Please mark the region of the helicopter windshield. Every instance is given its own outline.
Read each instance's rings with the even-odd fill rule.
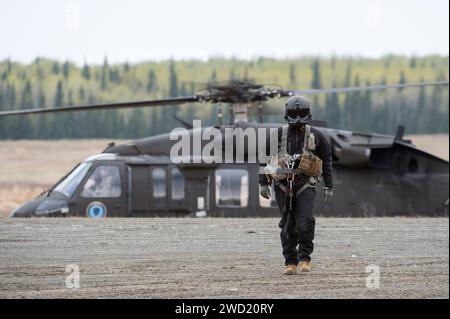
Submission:
[[[79,164],[65,179],[63,179],[54,189],[54,191],[62,193],[69,197],[71,197],[84,177],[88,171],[92,164],[93,163],[85,163],[87,162]]]

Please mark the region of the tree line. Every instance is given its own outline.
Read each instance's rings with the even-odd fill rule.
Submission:
[[[251,60],[213,58],[207,61],[194,60],[149,62],[136,64],[123,63],[110,65],[105,57],[104,64],[78,66],[68,61],[62,62],[39,58],[29,64],[21,64],[8,59],[0,62],[0,110],[16,110],[43,107],[55,107],[96,104],[192,95],[209,81],[225,81],[235,79],[255,79],[256,82],[296,89],[359,86],[448,80],[448,57],[437,56],[409,57],[389,55],[378,59],[350,57],[304,57],[296,59],[278,59],[262,58]],[[394,133],[398,124],[406,125],[406,134],[431,133],[449,133],[448,115],[449,109],[448,87],[430,87],[417,89],[400,89],[371,92],[367,91],[312,96],[313,116],[318,119],[326,120],[329,127],[365,132]],[[158,107],[142,109],[78,112],[2,118],[0,122],[0,139],[116,138],[137,138],[167,132],[180,125],[175,116],[188,121],[201,118],[205,125],[217,125],[218,105],[194,104],[185,106]],[[283,100],[265,102],[265,121],[276,122],[282,121]],[[225,120],[230,117],[225,111]]]

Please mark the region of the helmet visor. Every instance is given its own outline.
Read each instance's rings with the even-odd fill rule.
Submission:
[[[302,117],[301,118],[308,116],[310,112],[309,109],[301,109],[298,108],[294,109],[288,109],[287,111],[287,115],[292,118]]]

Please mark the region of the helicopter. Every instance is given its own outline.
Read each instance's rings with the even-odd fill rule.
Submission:
[[[182,217],[186,216],[209,217],[279,217],[279,211],[274,200],[268,200],[260,197],[258,180],[262,161],[249,161],[249,149],[253,144],[248,141],[237,147],[236,141],[247,129],[270,134],[270,130],[282,127],[282,123],[264,123],[263,102],[271,99],[284,98],[294,95],[308,95],[432,86],[448,86],[448,81],[436,82],[321,89],[289,90],[254,83],[248,80],[240,81],[234,80],[226,83],[211,83],[192,96],[143,101],[21,110],[0,112],[0,117],[31,115],[35,114],[178,105],[189,103],[211,103],[219,105],[218,125],[214,127],[195,127],[177,117],[184,128],[184,133],[190,141],[212,130],[222,136],[212,144],[221,151],[221,156],[232,155],[233,161],[213,161],[207,157],[198,159],[192,148],[183,161],[174,161],[171,151],[178,141],[169,133],[139,139],[120,145],[112,143],[101,153],[90,157],[78,165],[47,191],[11,211],[10,217],[50,217],[85,216],[93,218],[112,217]],[[448,216],[449,192],[449,162],[416,148],[409,140],[404,139],[404,126],[399,126],[395,135],[361,133],[327,127],[326,121],[314,120],[310,123],[325,136],[331,146],[333,155],[334,199],[323,203],[318,195],[315,204],[315,215],[320,216],[355,217],[382,216]],[[223,123],[222,104],[229,104],[231,119],[228,124]],[[259,121],[249,121],[249,110],[257,107]],[[199,147],[203,148],[211,141],[199,140]],[[225,143],[230,134],[232,143]]]

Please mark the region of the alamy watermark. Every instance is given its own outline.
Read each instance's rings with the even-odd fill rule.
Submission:
[[[369,274],[366,278],[366,288],[371,289],[379,289],[380,287],[380,269],[379,265],[371,264],[366,267],[366,273],[370,273]]]
[[[68,30],[76,30],[80,29],[81,23],[80,14],[80,10],[79,6],[77,2],[68,2],[67,4],[66,2],[65,15],[65,25]]]
[[[66,274],[67,274],[65,282],[67,290],[68,289],[79,289],[80,287],[80,270],[78,265],[74,264],[70,264],[66,266]]]
[[[215,163],[266,163],[269,158],[278,152],[278,128],[250,127],[245,128],[237,127],[226,127],[222,130],[214,127],[210,127],[202,128],[201,120],[193,120],[193,130],[188,130],[184,128],[175,128],[170,134],[170,141],[177,141],[172,146],[170,152],[170,158],[175,163],[204,163],[208,164]],[[266,152],[268,138],[270,147],[270,155]]]
[[[365,26],[367,30],[376,31],[381,28],[381,9],[379,4],[377,3],[371,3],[366,6]]]

